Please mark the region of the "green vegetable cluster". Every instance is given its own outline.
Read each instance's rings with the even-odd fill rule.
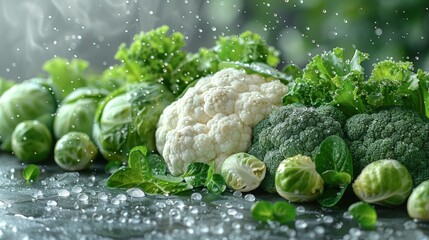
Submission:
[[[200,49],[194,53],[185,50],[185,36],[179,32],[170,33],[167,26],[138,34],[130,45],[122,44],[114,58],[120,62],[98,74],[88,74],[89,63],[81,59],[68,60],[54,57],[42,66],[47,73],[46,78],[37,78],[18,83],[0,78],[0,151],[12,152],[22,161],[28,163],[42,163],[53,153],[55,162],[64,170],[75,171],[87,169],[99,153],[118,169],[108,178],[106,185],[111,188],[139,188],[149,194],[173,194],[204,187],[216,195],[224,192],[227,186],[239,191],[252,191],[260,187],[270,193],[276,192],[290,201],[304,201],[317,200],[323,207],[333,207],[338,203],[351,183],[357,197],[368,203],[392,206],[403,204],[415,186],[408,202],[408,212],[412,218],[427,221],[427,183],[429,176],[429,73],[419,69],[415,70],[411,62],[384,60],[374,64],[372,70],[365,69],[362,65],[370,56],[357,50],[352,57],[346,58],[344,49],[337,48],[312,58],[303,70],[291,64],[280,71],[276,68],[280,60],[278,51],[271,47],[257,34],[245,32],[240,35],[220,36],[213,47]],[[199,162],[191,163],[185,173],[176,177],[169,174],[165,161],[155,151],[155,132],[159,118],[165,108],[179,98],[201,78],[230,67],[243,69],[248,73],[262,75],[266,80],[277,79],[288,85],[289,90],[283,99],[284,106],[277,108],[254,128],[252,142],[247,152],[227,157],[221,169]],[[277,221],[287,223],[295,218],[295,208],[285,202],[273,204],[261,201],[252,206],[251,215],[258,221]],[[376,212],[366,203],[356,203],[348,209],[364,228],[374,228],[376,221]],[[30,164],[23,172],[24,180],[31,181],[38,177],[40,169]],[[393,179],[403,179],[400,183]]]

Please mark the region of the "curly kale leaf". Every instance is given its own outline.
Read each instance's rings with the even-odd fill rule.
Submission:
[[[344,49],[340,48],[336,48],[331,51],[315,56],[305,68],[303,71],[302,76],[297,78],[291,89],[284,99],[284,103],[288,104],[295,102],[301,102],[307,105],[318,106],[325,104],[335,105],[347,115],[351,115],[366,111],[365,103],[362,97],[361,87],[364,83],[364,70],[360,63],[368,58],[368,55],[357,50],[351,60],[345,59],[344,54]]]

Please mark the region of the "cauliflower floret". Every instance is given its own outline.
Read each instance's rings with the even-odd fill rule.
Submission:
[[[164,110],[158,122],[156,133],[156,143],[158,152],[163,156],[171,173],[176,176],[184,173],[191,162],[215,163],[215,168],[218,173],[223,162],[231,154],[247,151],[251,143],[252,128],[279,106],[282,105],[282,97],[287,93],[287,87],[278,80],[269,81],[258,75],[249,75],[245,71],[233,69],[224,69],[211,76],[200,79],[196,85],[188,90],[183,96]]]

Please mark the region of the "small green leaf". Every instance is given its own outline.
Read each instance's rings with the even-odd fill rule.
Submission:
[[[323,194],[317,201],[324,207],[331,207],[336,205],[341,199],[346,190],[348,185],[353,177],[353,166],[351,154],[345,141],[339,136],[334,135],[327,138],[322,142],[318,151],[315,156],[314,160],[316,165],[316,171],[323,176],[322,177],[327,184]]]
[[[376,211],[372,206],[367,203],[363,202],[357,202],[348,207],[348,211],[352,214],[353,218],[354,219],[365,229],[366,229],[370,230],[375,228],[377,220],[377,215]]]
[[[219,174],[213,174],[211,179],[207,182],[206,186],[209,192],[216,194],[219,194],[225,191],[226,189],[226,185],[221,175]]]
[[[28,182],[32,182],[36,180],[39,177],[40,173],[40,169],[37,165],[31,164],[30,164],[26,166],[23,171],[23,178]]]
[[[146,156],[147,152],[147,148],[144,146],[138,146],[131,149],[129,156],[128,165],[128,166],[140,174],[141,174],[142,178],[147,180],[151,178],[152,176],[152,169],[149,162],[148,158]]]
[[[285,201],[278,201],[280,202],[276,202],[273,206],[273,218],[274,220],[279,222],[282,224],[284,224],[288,222],[294,221],[296,217],[296,207]]]
[[[257,221],[266,222],[269,220],[271,220],[273,217],[273,207],[271,203],[266,201],[258,201],[252,205],[250,210],[251,212],[252,217]]]
[[[139,146],[132,148],[129,154],[128,165],[130,168],[137,169],[143,169],[143,160],[146,156],[147,152],[147,148],[144,146]]]
[[[343,172],[338,172],[334,170],[328,170],[324,172],[321,175],[325,183],[326,184],[331,185],[346,184],[350,184],[351,180],[351,177],[349,173]]]
[[[143,180],[143,175],[139,172],[133,169],[128,167],[125,167],[118,170],[109,177],[106,182],[106,186],[112,188],[132,188],[138,186],[144,179]]]
[[[163,176],[165,175],[154,175],[152,179],[150,181],[142,182],[138,187],[142,189],[145,193],[150,194],[174,194],[192,189],[192,186],[184,182],[183,183],[183,178],[179,177],[174,177],[169,175]]]
[[[207,187],[208,191],[215,194],[219,194],[225,191],[226,189],[226,185],[221,175],[219,174],[215,174],[214,171],[214,162],[212,162],[208,170],[207,177],[206,181],[204,185]]]
[[[193,162],[195,163],[191,163],[188,167],[187,170],[182,176],[186,182],[193,186],[195,188],[204,186],[205,183],[208,176],[208,171],[210,167],[210,165],[204,163],[198,162]]]

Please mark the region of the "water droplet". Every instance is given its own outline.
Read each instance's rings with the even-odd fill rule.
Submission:
[[[187,216],[188,217],[184,217],[183,221],[185,225],[185,226],[190,227],[192,227],[195,223],[195,219],[193,217]]]
[[[242,197],[242,193],[239,191],[234,191],[233,196],[237,198],[241,198]]]
[[[145,194],[141,189],[137,188],[132,188],[127,190],[127,194],[131,197],[136,198],[141,198],[145,196]]]
[[[334,218],[332,216],[326,215],[328,216],[324,216],[322,220],[324,222],[322,223],[331,224],[334,222]]]
[[[77,186],[73,186],[71,190],[73,193],[81,193],[83,189],[81,188],[83,187]]]
[[[230,215],[235,216],[238,212],[236,209],[232,208],[227,210],[227,214]]]
[[[383,32],[382,29],[378,28],[376,30],[375,28],[375,33],[377,36],[381,36]]]
[[[306,222],[303,220],[296,220],[295,225],[296,229],[302,229],[300,230],[307,228],[308,225],[307,222]]]
[[[255,197],[253,194],[246,194],[244,198],[245,200],[250,202],[254,202],[256,198]]]
[[[120,201],[126,201],[127,199],[126,195],[122,194],[118,194],[116,198]]]
[[[170,208],[169,215],[170,217],[177,220],[181,218],[181,214],[179,210],[180,209],[173,208],[171,210]]]
[[[52,207],[53,207],[57,206],[57,202],[53,200],[48,200],[47,202],[47,206]]]
[[[80,193],[77,197],[78,200],[84,202],[84,201],[88,201],[88,197],[89,198],[87,194],[83,193]]]
[[[348,211],[347,211],[343,213],[343,218],[346,219],[352,219],[353,217],[353,215]]]
[[[314,228],[314,232],[318,235],[324,235],[326,231],[324,227],[322,226],[317,226]]]
[[[199,193],[194,193],[191,195],[191,199],[195,201],[201,201],[202,199],[202,195]]]
[[[102,192],[98,194],[98,199],[101,201],[107,201],[108,199],[108,195],[106,193]]]
[[[65,198],[70,196],[70,192],[66,189],[62,189],[58,191],[58,195],[59,197],[63,197]]]

